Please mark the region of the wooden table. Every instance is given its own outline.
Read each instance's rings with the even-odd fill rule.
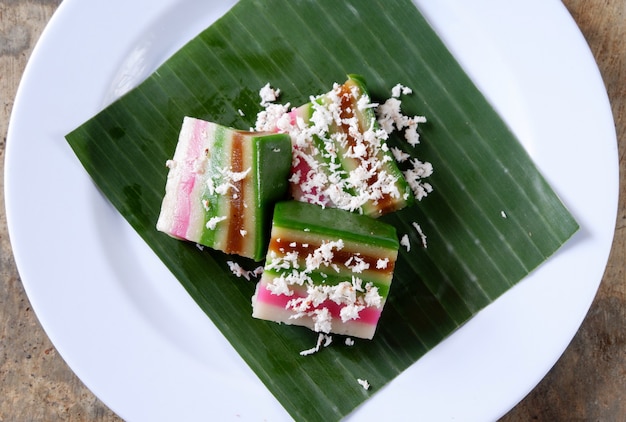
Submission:
[[[626,421],[626,286],[625,282],[626,242],[626,212],[624,190],[626,186],[623,155],[626,151],[626,0],[564,0],[565,5],[573,16],[587,40],[599,65],[612,105],[618,137],[620,164],[620,201],[614,242],[610,258],[597,296],[581,328],[559,361],[534,391],[504,417],[503,421],[554,421],[565,420]],[[65,364],[41,328],[25,294],[13,259],[7,231],[3,196],[0,211],[0,421],[114,421],[120,419],[89,391]],[[42,30],[61,0],[2,0],[0,7],[0,132],[4,135],[0,147],[3,163],[7,126],[17,87],[28,58]]]

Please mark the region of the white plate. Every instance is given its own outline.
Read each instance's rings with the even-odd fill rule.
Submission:
[[[283,420],[289,417],[150,250],[98,192],[65,141],[63,136],[146,76],[178,48],[228,9],[234,1],[166,0],[65,0],[45,31],[32,56],[19,89],[10,126],[5,171],[7,214],[13,249],[26,291],[42,324],[59,352],[85,384],[114,411],[129,421],[214,420]],[[601,78],[585,42],[563,5],[557,0],[416,1],[472,77],[510,125],[581,225],[581,231],[552,259],[461,328],[356,411],[350,419],[381,419],[389,408],[411,420],[492,420],[507,412],[537,384],[563,352],[584,318],[603,274],[612,241],[618,196],[617,146],[611,113]]]

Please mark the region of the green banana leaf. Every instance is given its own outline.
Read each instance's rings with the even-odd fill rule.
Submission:
[[[96,184],[161,259],[295,420],[328,421],[341,419],[548,258],[578,229],[578,225],[551,189],[515,137],[462,70],[410,0],[241,0],[233,9],[181,49],[137,87],[66,136],[68,141]],[[399,235],[409,234],[411,250],[401,249],[392,288],[374,339],[348,347],[339,341],[311,356],[301,356],[298,352],[312,347],[318,335],[306,329],[252,319],[250,301],[255,284],[233,276],[226,262],[233,257],[173,239],[155,230],[167,173],[164,162],[172,157],[183,116],[191,116],[242,129],[252,127],[260,107],[259,89],[267,83],[282,90],[281,102],[296,106],[344,81],[347,73],[363,74],[374,100],[385,100],[397,82],[413,88],[414,94],[403,97],[403,112],[408,115],[425,115],[429,122],[421,126],[421,145],[404,150],[434,165],[434,174],[428,179],[435,191],[415,206],[383,218],[396,226]],[[412,223],[418,223],[427,237],[427,248]],[[356,382],[357,375],[372,386],[368,391]],[[257,264],[238,259],[242,266],[252,270]]]

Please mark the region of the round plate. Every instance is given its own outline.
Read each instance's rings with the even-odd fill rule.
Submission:
[[[126,420],[283,420],[289,417],[174,278],[108,202],[99,193],[65,141],[63,136],[136,84],[185,43],[229,9],[235,1],[165,0],[65,0],[47,27],[30,60],[18,92],[9,129],[5,171],[5,191],[9,228],[15,257],[27,294],[46,332],[70,367],[99,398]],[[611,112],[599,72],[580,32],[560,1],[530,0],[505,2],[448,0],[438,1],[415,0],[417,4],[482,91],[516,133],[550,183],[581,225],[581,230],[554,257],[453,334],[354,412],[350,419],[383,418],[390,409],[409,420],[493,420],[507,412],[537,384],[563,352],[583,320],[601,280],[612,242],[618,195],[617,147]]]

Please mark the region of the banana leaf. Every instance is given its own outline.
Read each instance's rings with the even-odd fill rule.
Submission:
[[[410,0],[242,0],[226,14],[173,55],[146,80],[65,137],[100,190],[139,233],[293,418],[300,421],[328,421],[341,419],[547,259],[579,228],[576,222],[547,183],[514,135],[464,72]],[[318,335],[304,328],[276,324],[252,319],[250,301],[255,284],[235,277],[226,265],[233,257],[173,239],[155,230],[167,173],[164,163],[173,155],[183,116],[193,116],[244,130],[252,126],[260,108],[258,90],[267,83],[282,90],[281,103],[305,104],[310,96],[327,92],[334,82],[344,82],[347,73],[363,74],[374,101],[386,99],[397,82],[413,88],[414,94],[403,97],[403,111],[408,115],[425,115],[429,121],[421,127],[421,143],[415,148],[403,148],[421,160],[431,162],[435,170],[429,180],[435,191],[414,206],[383,218],[397,227],[398,235],[409,235],[411,250],[401,249],[390,294],[374,339],[349,347],[338,341],[314,355],[303,357],[298,352],[310,348]],[[427,237],[426,248],[412,223],[417,222]],[[357,376],[370,382],[368,391],[356,382]],[[241,266],[253,269],[256,264],[239,260]]]

